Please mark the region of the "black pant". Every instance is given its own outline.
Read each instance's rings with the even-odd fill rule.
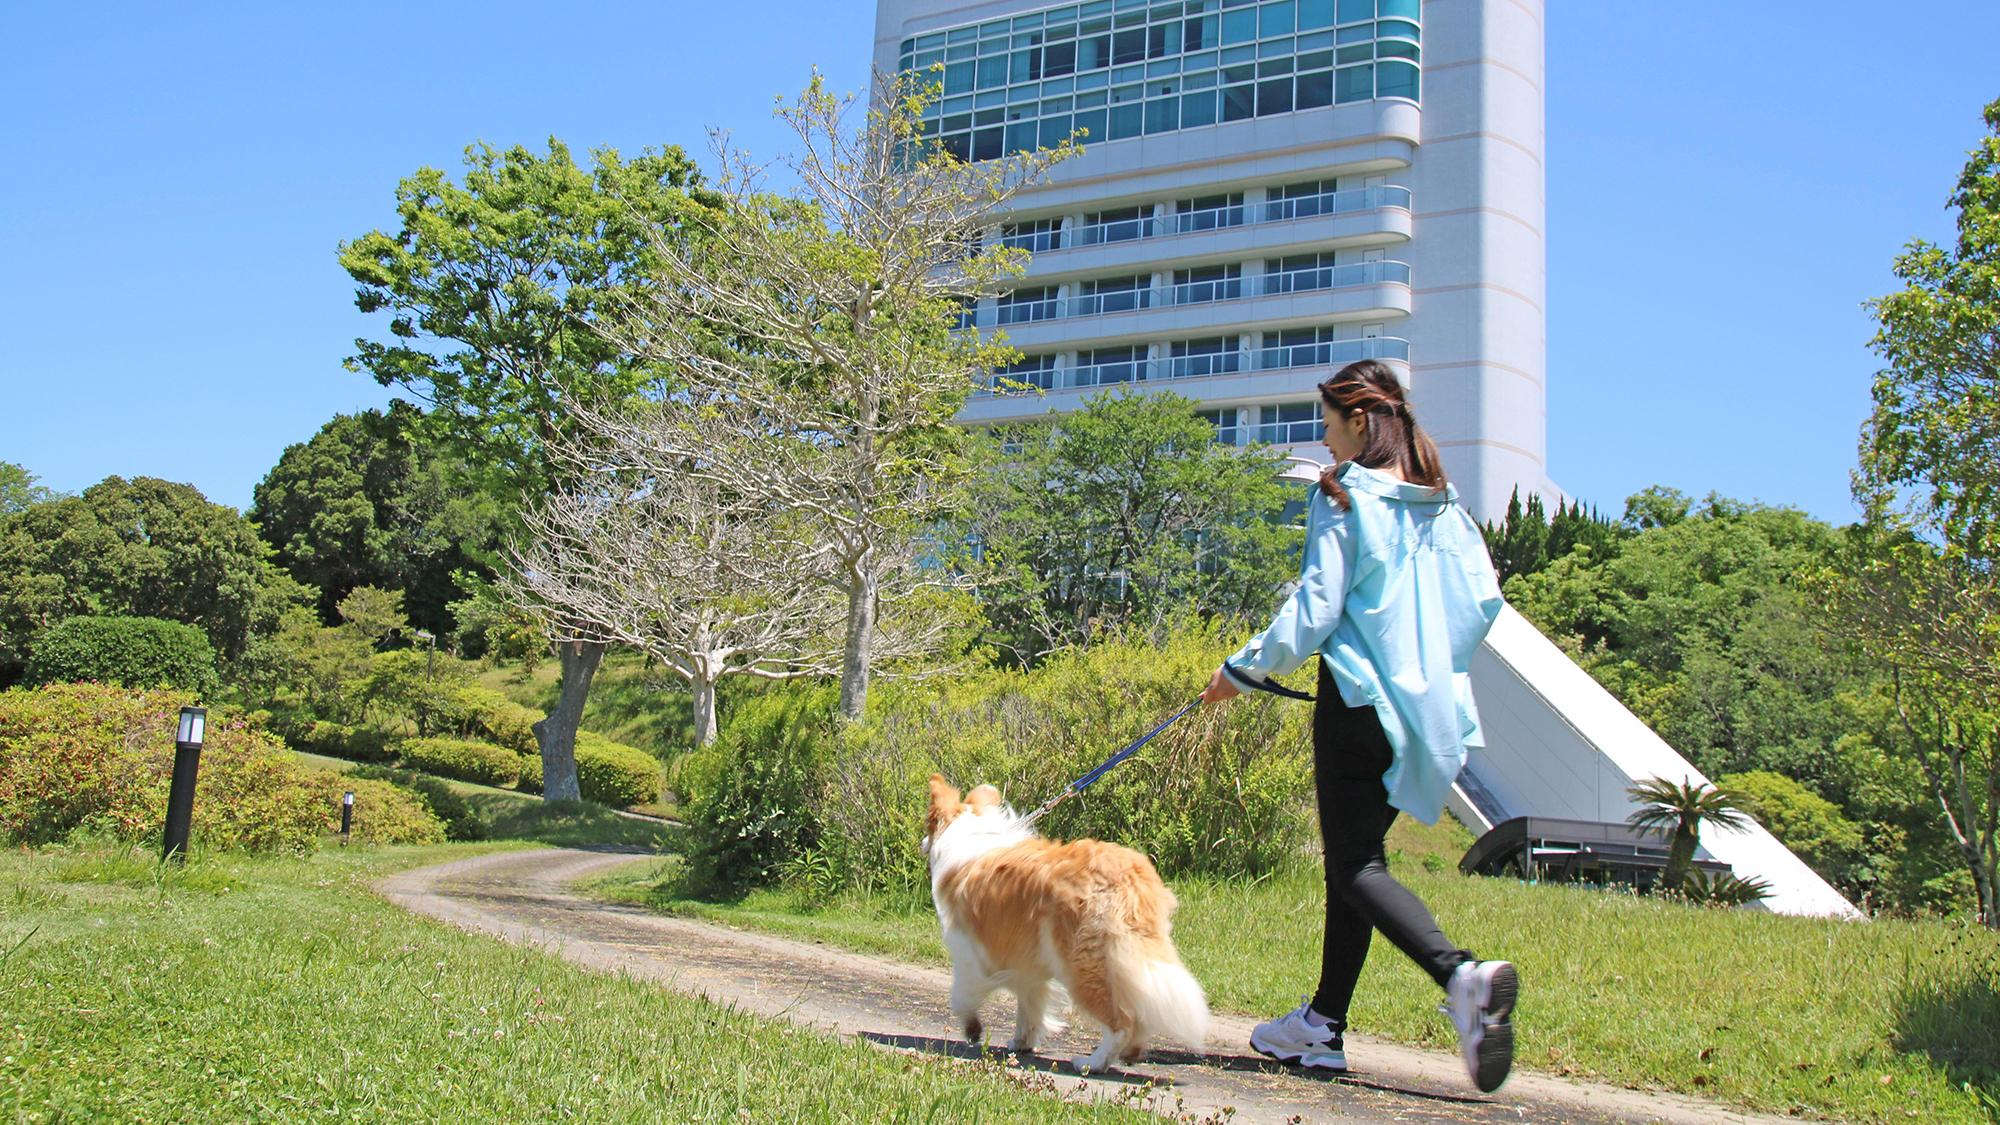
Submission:
[[[1388,873],[1384,840],[1397,813],[1381,780],[1394,756],[1373,707],[1347,708],[1322,660],[1320,668],[1313,728],[1315,776],[1327,891],[1321,979],[1311,1007],[1344,1029],[1348,1007],[1369,948],[1372,931],[1377,929],[1443,986],[1457,966],[1472,956],[1448,943],[1427,907]]]

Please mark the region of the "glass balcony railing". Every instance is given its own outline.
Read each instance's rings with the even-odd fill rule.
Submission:
[[[1121,289],[1062,298],[1052,297],[1004,300],[989,309],[982,309],[969,321],[962,316],[959,324],[987,328],[1164,307],[1197,305],[1252,297],[1346,288],[1385,283],[1409,284],[1411,267],[1402,262],[1378,261],[1268,274],[1254,278],[1235,277],[1189,282],[1158,289]]]
[[[987,393],[1005,383],[1033,385],[1045,390],[1079,389],[1140,382],[1156,382],[1255,371],[1279,370],[1318,366],[1340,366],[1363,359],[1409,360],[1409,341],[1393,337],[1373,337],[1264,348],[1248,351],[1235,350],[1149,359],[1135,359],[997,374]]]
[[[1401,186],[1379,186],[1267,201],[1258,205],[1236,205],[1183,212],[1156,219],[1151,215],[1075,226],[1065,240],[1057,230],[1004,237],[1002,243],[1041,253],[1148,238],[1187,234],[1246,225],[1295,221],[1308,218],[1390,208],[1410,208],[1411,190]]]

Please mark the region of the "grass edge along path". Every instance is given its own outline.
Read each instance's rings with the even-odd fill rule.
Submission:
[[[1129,1109],[1065,1104],[1027,1089],[995,1065],[902,1056],[751,1016],[626,978],[584,971],[549,953],[509,946],[406,913],[368,890],[371,881],[396,870],[484,853],[489,844],[417,849],[332,849],[307,859],[199,855],[179,872],[132,848],[91,846],[0,853],[0,1107],[8,1120],[271,1120],[333,1115],[420,1121],[581,1117],[605,1120],[772,1120],[901,1122],[1150,1120]]]
[[[1405,857],[1394,864],[1398,876],[1435,909],[1449,936],[1482,954],[1516,961],[1524,976],[1517,1066],[1558,1076],[1678,1093],[1755,1111],[1839,1120],[1984,1122],[2000,1116],[2000,937],[1964,923],[1884,920],[1858,923],[1701,909],[1597,890],[1471,878]],[[1176,942],[1216,1009],[1260,1018],[1291,1008],[1317,977],[1323,890],[1316,868],[1249,883],[1177,880]],[[585,889],[602,898],[921,963],[948,964],[929,903],[924,897],[843,894],[826,901],[791,890],[760,891],[735,904],[698,903],[676,896],[677,856],[609,873]],[[1351,1018],[1356,1034],[1445,1051],[1456,1046],[1434,985],[1386,943],[1379,943],[1364,972]]]

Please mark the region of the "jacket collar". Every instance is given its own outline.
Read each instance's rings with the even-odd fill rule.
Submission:
[[[1389,474],[1348,461],[1340,466],[1337,477],[1341,484],[1351,491],[1361,491],[1384,498],[1409,503],[1442,505],[1455,503],[1458,498],[1455,488],[1448,482],[1442,490],[1403,481]]]

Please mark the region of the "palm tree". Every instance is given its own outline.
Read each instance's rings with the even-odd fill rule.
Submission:
[[[1730,790],[1704,783],[1676,782],[1657,777],[1630,787],[1627,794],[1641,806],[1626,818],[1629,826],[1641,831],[1655,831],[1671,837],[1668,861],[1659,884],[1664,890],[1680,889],[1692,868],[1699,830],[1704,823],[1730,831],[1746,829],[1752,821],[1743,810],[1744,800]]]

